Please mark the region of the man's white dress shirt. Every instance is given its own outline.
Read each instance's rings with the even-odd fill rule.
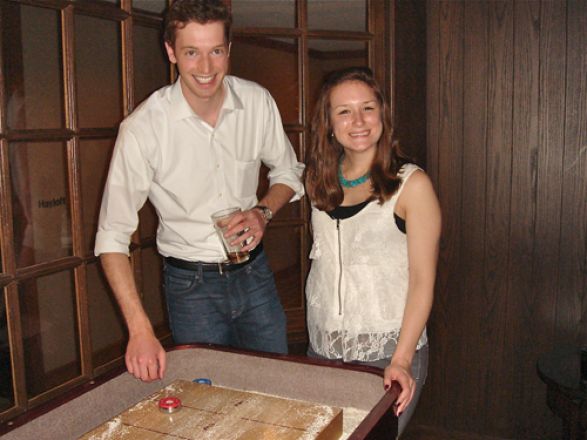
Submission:
[[[193,112],[182,93],[180,80],[155,92],[122,122],[115,146],[102,202],[95,247],[96,256],[109,251],[128,254],[131,235],[138,226],[138,212],[148,197],[157,210],[159,221],[157,236],[158,251],[163,255],[194,261],[218,262],[224,259],[221,243],[213,228],[210,216],[214,211],[238,205],[244,210],[255,206],[260,166],[263,162],[269,169],[269,184],[283,183],[295,191],[292,201],[297,200],[304,194],[301,179],[304,166],[297,161],[294,151],[284,131],[277,106],[268,91],[255,83],[228,75],[224,79],[225,97],[215,128],[209,125]]]

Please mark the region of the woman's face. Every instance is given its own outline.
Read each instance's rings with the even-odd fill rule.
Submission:
[[[330,95],[330,120],[333,132],[337,140],[343,147],[346,154],[368,152],[372,153],[376,148],[377,143],[382,133],[383,127],[381,115],[382,110],[374,92],[368,85],[361,81],[345,81],[334,87]]]

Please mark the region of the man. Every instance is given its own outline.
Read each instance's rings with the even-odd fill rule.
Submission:
[[[172,335],[176,343],[203,342],[281,353],[287,352],[285,317],[261,243],[267,225],[273,214],[289,201],[299,199],[303,194],[301,175],[303,170],[284,132],[277,107],[268,92],[257,84],[227,75],[229,64],[231,15],[220,0],[176,0],[168,11],[164,38],[168,59],[176,65],[180,77],[175,83],[154,93],[121,124],[103,197],[95,249],[123,313],[130,334],[125,360],[128,371],[145,382],[162,378],[166,368],[166,357],[141,304],[128,259],[128,245],[138,223],[138,211],[148,197],[156,208],[159,218],[157,242],[159,252],[165,257],[164,268],[165,291]],[[244,210],[231,223],[227,236],[240,232],[244,251],[252,252],[248,262],[232,265],[225,263],[221,243],[213,228],[210,216],[214,211],[237,205]],[[269,167],[270,189],[257,204],[256,192],[261,161]]]

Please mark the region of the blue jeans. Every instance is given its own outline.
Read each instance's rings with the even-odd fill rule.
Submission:
[[[268,264],[265,253],[261,252],[254,261],[239,269],[220,273],[212,271],[203,271],[201,267],[195,270],[187,270],[164,264],[164,279],[168,312],[173,339],[176,344],[199,343],[210,343],[246,349],[287,354],[286,317],[277,293],[273,274]]]

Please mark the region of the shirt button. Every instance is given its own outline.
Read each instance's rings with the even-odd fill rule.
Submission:
[[[219,193],[218,196],[220,199],[222,197],[222,193]]]
[[[219,169],[220,167],[219,163],[218,165],[217,163],[216,168]]]

